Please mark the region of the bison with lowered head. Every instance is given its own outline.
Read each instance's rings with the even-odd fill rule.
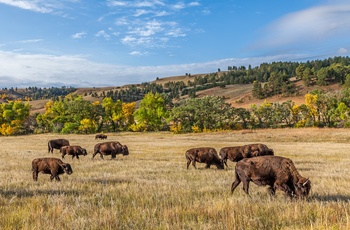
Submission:
[[[265,144],[247,144],[249,145],[239,146],[229,147],[225,147],[220,150],[219,154],[224,164],[228,167],[227,162],[228,159],[234,162],[237,162],[245,158],[249,158],[258,156],[269,155],[274,155],[274,151],[266,146]]]
[[[123,156],[128,155],[129,155],[128,147],[125,145],[123,145],[119,142],[102,142],[104,143],[99,143],[94,146],[94,152],[92,158],[93,159],[98,152],[103,160],[103,155],[111,155],[111,159],[117,158],[116,157],[116,155],[119,154],[123,154]]]
[[[62,162],[60,159],[56,158],[37,158],[32,161],[33,181],[37,181],[38,177],[38,173],[41,172],[45,174],[51,174],[50,178],[51,182],[55,177],[56,181],[60,181],[59,175],[62,174],[66,173],[69,175],[73,173],[71,165],[67,163]]]
[[[53,153],[53,149],[59,149],[63,146],[68,146],[70,145],[68,140],[64,139],[53,139],[55,140],[50,140],[48,143],[48,152],[49,152]]]
[[[231,193],[233,193],[236,187],[242,182],[243,184],[243,189],[249,196],[249,182],[251,181],[259,186],[269,186],[269,194],[274,195],[277,189],[281,190],[286,193],[290,197],[305,198],[309,194],[311,187],[311,183],[309,179],[301,176],[290,159],[278,156],[258,156],[260,157],[246,158],[236,163],[235,170],[235,174],[236,178],[231,187]]]
[[[95,136],[95,140],[98,139],[102,139],[100,140],[107,139],[107,135],[103,134],[96,134]]]
[[[87,153],[86,149],[81,147],[82,146],[64,146],[60,148],[60,151],[62,155],[62,160],[66,154],[71,155],[73,160],[75,156],[78,160],[79,159],[79,155],[83,155],[86,156],[87,154]]]
[[[192,161],[192,163],[195,169],[196,167],[196,162],[202,163],[206,163],[206,168],[210,168],[211,165],[215,165],[219,169],[224,169],[224,165],[222,161],[214,148],[206,147],[204,147],[200,148],[194,148],[187,150],[185,154],[187,161],[187,170]]]

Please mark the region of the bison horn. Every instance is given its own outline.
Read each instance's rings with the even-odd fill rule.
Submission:
[[[303,186],[307,186],[305,185],[309,182],[309,178],[307,178],[307,179],[303,184]]]

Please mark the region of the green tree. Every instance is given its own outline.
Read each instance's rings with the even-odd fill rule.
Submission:
[[[110,124],[111,124],[112,128],[112,131],[117,131],[118,128],[120,128],[123,117],[122,102],[119,100],[118,99],[115,103],[112,98],[108,97],[105,97],[102,102],[102,106],[104,109],[104,119],[105,123]]]
[[[137,124],[135,125],[134,130],[147,131],[158,131],[163,130],[166,124],[166,119],[168,115],[165,104],[164,100],[161,94],[157,93],[153,94],[154,93],[147,93],[140,103],[140,107],[134,112],[134,116]]]
[[[310,86],[312,84],[313,74],[312,70],[308,67],[307,66],[303,72],[302,77],[302,79],[303,81],[306,86]]]
[[[232,108],[230,104],[224,102],[224,100],[220,97],[207,96],[202,98],[196,98],[188,99],[172,109],[169,120],[173,125],[175,127],[181,127],[181,132],[190,132],[194,130],[198,131],[209,130],[221,129],[225,128],[230,127],[234,124],[237,116]]]
[[[67,95],[64,99],[60,98],[59,100],[55,101],[50,101],[46,103],[45,108],[45,113],[37,116],[37,121],[39,128],[43,131],[53,132],[74,133],[79,133],[79,129],[80,123],[83,119],[89,119],[93,121],[96,126],[100,118],[99,111],[94,104],[88,101],[84,100],[81,96],[73,95]]]

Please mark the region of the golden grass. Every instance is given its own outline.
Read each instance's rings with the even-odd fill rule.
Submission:
[[[103,161],[98,155],[91,161],[93,146],[100,141],[94,139],[94,135],[66,135],[48,134],[0,138],[1,153],[0,180],[0,229],[7,229],[350,229],[349,215],[350,211],[350,175],[349,171],[350,159],[349,149],[350,130],[344,129],[282,129],[260,130],[249,132],[238,131],[176,135],[169,133],[108,133],[108,140],[116,140],[129,146],[130,155],[125,157],[118,155],[114,161],[107,156]],[[205,170],[203,164],[197,164],[198,171],[191,166],[186,170],[185,151],[190,148],[207,146],[216,148],[257,142],[264,143],[275,150],[275,154],[291,158],[302,176],[309,177],[312,183],[311,195],[307,200],[291,201],[280,192],[274,197],[270,197],[265,188],[251,184],[250,191],[251,197],[247,196],[239,185],[232,196],[230,193],[230,186],[234,179],[233,173],[235,163],[229,162],[230,169],[218,170],[214,167]],[[68,138],[72,145],[80,145],[88,150],[88,155],[77,160],[66,156],[64,161],[70,163],[74,171],[72,175],[61,175],[61,182],[50,182],[49,175],[39,174],[38,182],[32,181],[31,162],[34,158],[52,156],[60,157],[56,149],[53,154],[47,153],[47,141],[53,138]]]

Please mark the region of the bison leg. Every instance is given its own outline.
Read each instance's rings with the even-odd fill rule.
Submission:
[[[251,182],[247,179],[246,179],[242,181],[243,183],[243,189],[245,193],[249,195],[249,182]]]
[[[221,161],[226,165],[227,169],[229,166],[227,164],[227,159],[225,159]]]
[[[97,151],[93,153],[95,154],[92,155],[92,159],[94,159],[94,157],[95,157],[97,153],[100,153]]]
[[[192,165],[193,165],[195,169],[197,169],[196,166],[196,161],[194,160],[192,160]]]
[[[235,178],[237,179],[232,183],[231,190],[231,194],[233,194],[233,193],[236,188],[240,183],[241,182],[239,178]]]
[[[56,181],[60,181],[60,179],[58,175],[55,176]]]
[[[231,189],[231,193],[232,195],[234,191],[239,184],[240,184],[241,180],[238,174],[236,172],[235,175],[236,173],[236,178],[234,182],[232,184]]]
[[[191,165],[191,160],[189,158],[187,161],[187,168],[188,170],[190,163]]]
[[[38,180],[38,171],[33,171],[33,180],[36,181]]]

